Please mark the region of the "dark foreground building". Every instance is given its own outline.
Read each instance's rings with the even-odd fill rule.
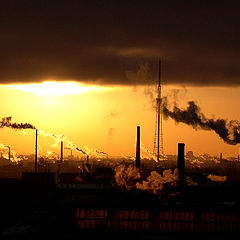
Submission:
[[[1,197],[1,219],[0,223],[1,239],[33,239],[39,237],[52,237],[60,239],[85,239],[102,237],[109,239],[115,238],[120,239],[127,238],[138,239],[159,238],[163,239],[169,237],[173,239],[199,237],[212,237],[218,239],[226,239],[240,233],[240,217],[238,193],[239,186],[218,187],[214,186],[194,186],[180,185],[163,189],[164,195],[159,196],[136,189],[126,190],[115,188],[102,184],[65,183],[55,184],[55,174],[50,173],[23,173],[22,179],[0,179]],[[67,176],[68,182],[71,177]]]

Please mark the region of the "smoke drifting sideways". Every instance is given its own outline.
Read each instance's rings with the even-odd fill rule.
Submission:
[[[219,119],[207,118],[201,111],[200,107],[193,101],[189,101],[186,109],[181,109],[175,105],[172,110],[169,109],[169,105],[166,97],[162,99],[162,110],[163,114],[166,119],[171,118],[177,123],[184,123],[191,126],[196,130],[200,129],[204,130],[213,131],[226,143],[231,145],[235,145],[240,143],[240,122],[237,120],[231,120],[229,121],[225,119]]]
[[[82,154],[87,155],[93,157],[97,157],[98,159],[103,158],[104,158],[109,155],[108,154],[104,152],[98,150],[94,148],[93,149],[89,149],[86,145],[85,147],[81,148],[75,144],[70,140],[63,134],[58,134],[58,135],[50,133],[48,133],[42,130],[39,130],[39,135],[45,137],[49,137],[54,140],[54,143],[50,146],[53,148],[58,148],[61,141],[63,141],[66,148],[64,149],[68,149],[75,150],[82,153]]]
[[[54,139],[54,143],[52,146],[52,147],[57,148],[62,140],[63,141],[66,143],[67,147],[73,150],[76,150],[84,154],[85,155],[89,155],[100,158],[104,158],[104,157],[108,156],[108,154],[104,152],[100,151],[96,149],[90,149],[86,146],[85,145],[84,149],[80,148],[75,144],[70,141],[65,135],[61,134],[55,135],[57,134],[47,133],[43,130],[39,130],[38,133],[40,136],[47,137]],[[10,116],[6,117],[4,117],[0,122],[0,128],[5,128],[5,127],[14,129],[18,130],[31,129],[36,129],[36,127],[29,123],[20,123],[12,122],[12,117]]]
[[[1,118],[3,119],[0,122],[0,128],[9,127],[7,128],[18,129],[36,129],[32,124],[28,123],[15,123],[17,122],[12,123],[11,120],[12,122],[12,117],[10,116],[8,117]]]
[[[141,143],[140,148],[140,158],[142,159],[151,160],[155,160],[153,161],[158,162],[157,159],[156,155],[145,147],[145,145]],[[136,157],[134,156],[127,156],[123,153],[121,153],[121,158],[124,159],[134,161],[136,160]],[[136,138],[135,140],[135,144],[133,144],[134,149],[136,149]]]
[[[0,141],[0,158],[2,158],[8,161],[5,162],[6,165],[10,163],[8,162],[9,158],[9,150],[10,146],[5,144]],[[21,157],[17,157],[16,154],[15,149],[14,151],[11,147],[10,156],[10,161],[13,162],[17,163],[23,159]],[[3,163],[4,162],[1,162],[1,166]]]

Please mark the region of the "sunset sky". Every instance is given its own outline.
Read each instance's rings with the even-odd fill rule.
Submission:
[[[13,122],[27,122],[48,133],[63,134],[75,144],[81,147],[95,148],[105,152],[112,156],[135,156],[134,145],[137,125],[141,126],[141,140],[145,147],[151,151],[153,147],[155,116],[154,102],[156,97],[156,88],[158,72],[158,57],[162,57],[162,93],[172,104],[176,103],[181,108],[185,108],[189,100],[195,101],[207,117],[217,119],[240,120],[239,100],[240,70],[239,44],[240,40],[239,19],[239,12],[236,1],[140,1],[16,1],[1,2],[0,15],[0,41],[1,47],[0,56],[0,118],[11,116]],[[163,121],[164,146],[164,154],[177,154],[177,142],[185,142],[187,151],[192,150],[195,154],[208,153],[212,155],[237,156],[239,145],[227,145],[212,131],[196,130],[182,123],[176,124],[170,119]],[[34,154],[34,130],[17,130],[2,128],[0,132],[0,142],[10,146],[18,153]],[[39,137],[39,155],[44,154],[48,151],[59,151],[49,137]]]

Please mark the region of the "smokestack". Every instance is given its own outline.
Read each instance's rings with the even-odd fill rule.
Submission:
[[[9,160],[8,158],[10,164],[11,160],[11,150],[9,145],[9,155],[8,153]]]
[[[61,146],[60,159],[61,164],[63,161],[63,141],[61,141]]]
[[[136,167],[138,167],[139,169],[140,165],[140,126],[137,126],[137,137],[136,152]]]
[[[177,167],[178,169],[180,174],[184,173],[185,163],[185,144],[183,143],[178,143],[178,158]]]
[[[10,146],[5,146],[9,149],[8,154],[8,160],[10,164],[11,162],[11,153]]]
[[[220,153],[220,161],[222,161],[222,153]]]
[[[37,150],[38,146],[37,145],[38,135],[38,131],[36,128],[36,137],[35,150],[35,174],[37,174],[37,153],[38,155]]]

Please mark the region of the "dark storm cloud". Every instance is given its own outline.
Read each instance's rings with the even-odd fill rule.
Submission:
[[[168,0],[164,1],[79,1],[23,1],[7,1],[1,2],[0,15],[0,83],[19,82],[35,82],[48,79],[63,80],[74,80],[102,84],[123,84],[127,85],[148,84],[155,82],[157,73],[157,56],[163,56],[163,78],[168,83],[178,83],[188,85],[240,85],[240,68],[239,45],[240,39],[238,1],[175,1]],[[141,64],[147,64],[149,68],[148,79],[131,77],[139,71]]]

